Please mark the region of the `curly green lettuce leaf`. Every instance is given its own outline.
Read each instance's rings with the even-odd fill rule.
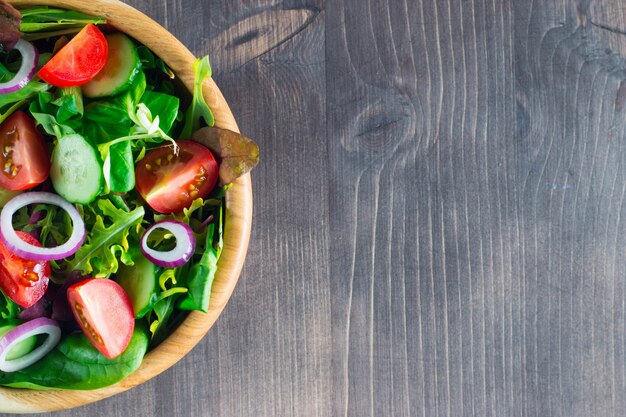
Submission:
[[[92,228],[87,232],[87,239],[67,265],[69,271],[78,270],[84,275],[91,275],[95,277],[107,277],[116,272],[120,261],[128,265],[132,265],[132,257],[129,253],[130,248],[128,239],[130,231],[142,222],[145,211],[143,207],[138,207],[129,212],[118,208],[108,199],[100,199],[96,202],[100,213],[96,214]]]

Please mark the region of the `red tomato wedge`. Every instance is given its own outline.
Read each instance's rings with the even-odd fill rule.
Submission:
[[[92,24],[88,24],[62,48],[42,67],[38,74],[43,80],[52,85],[59,87],[69,87],[81,85],[93,79],[104,66],[106,64],[108,53],[108,44],[103,34],[97,27]]]
[[[0,126],[0,186],[10,190],[22,190],[31,188],[43,182],[48,178],[50,170],[50,158],[43,137],[36,128],[34,121],[22,111],[17,111]]]
[[[133,308],[130,299],[120,285],[110,279],[90,278],[68,287],[67,296],[69,305],[76,320],[89,340],[105,357],[112,359],[122,354],[126,349],[131,339],[135,325]]]
[[[173,147],[169,145],[153,149],[137,164],[135,172],[136,180],[136,188],[153,210],[167,214],[181,211],[190,206],[196,198],[204,198],[211,192],[218,179],[218,165],[210,150],[198,142],[186,141],[177,141],[179,148],[178,154],[174,154]]]
[[[12,300],[21,306],[27,308],[33,305],[42,298],[47,290],[50,276],[50,266],[48,261],[35,261],[23,259],[11,251],[0,241],[0,287],[5,294]],[[23,240],[31,245],[41,246],[37,239],[26,233],[17,230],[17,235]]]

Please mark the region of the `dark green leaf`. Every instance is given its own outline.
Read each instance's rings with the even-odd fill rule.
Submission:
[[[221,209],[218,222],[209,225],[206,239],[204,252],[200,260],[192,265],[186,275],[187,281],[186,285],[189,290],[187,295],[180,303],[179,308],[183,310],[199,310],[204,312],[208,312],[212,285],[217,269],[217,263],[221,254],[223,243]]]
[[[0,110],[22,100],[26,99],[30,99],[34,97],[38,92],[48,90],[50,87],[50,85],[46,83],[32,81],[23,88],[12,93],[4,94],[0,94]]]
[[[149,91],[145,91],[141,99],[141,100],[148,108],[153,115],[159,115],[159,127],[168,135],[176,118],[179,110],[180,100],[176,97],[167,94]]]
[[[58,138],[76,133],[75,131],[68,126],[64,125],[58,123],[54,116],[44,113],[34,112],[31,107],[31,113],[35,120],[38,125],[42,126],[43,129],[50,135],[56,136]]]
[[[105,143],[117,138],[129,135],[132,122],[121,100],[114,99],[110,101],[99,101],[90,103],[87,107],[85,114],[87,121],[85,130],[88,137],[94,142],[98,144]]]
[[[101,388],[118,382],[125,378],[137,369],[141,363],[148,347],[148,334],[143,328],[137,328],[134,332],[129,345],[123,354],[114,359],[109,359],[103,356],[92,344],[83,333],[69,335],[63,338],[56,348],[39,361],[23,370],[11,373],[0,373],[0,385],[18,388],[44,389],[48,388],[74,390],[89,390]]]
[[[15,318],[20,311],[20,307],[9,298],[4,292],[0,291],[0,318],[4,319],[8,319]]]
[[[169,328],[168,323],[175,309],[176,302],[180,296],[180,294],[175,294],[157,302],[153,310],[155,318],[151,323],[150,327],[150,331],[152,335],[152,339],[151,344],[155,345],[159,343],[167,337]]]

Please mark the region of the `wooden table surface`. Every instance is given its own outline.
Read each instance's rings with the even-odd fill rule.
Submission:
[[[245,269],[228,307],[205,339],[179,364],[150,382],[121,395],[54,416],[264,417],[309,416],[399,417],[408,416],[617,416],[626,413],[626,7],[620,0],[541,1],[519,0],[203,0],[130,0],[131,4],[160,22],[197,54],[211,54],[215,75],[243,131],[262,146],[262,163],[254,172],[255,211],[252,237]]]

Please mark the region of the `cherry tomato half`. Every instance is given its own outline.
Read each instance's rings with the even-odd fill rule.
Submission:
[[[12,300],[21,306],[27,308],[33,305],[42,298],[48,287],[50,275],[50,266],[48,261],[36,261],[23,259],[11,251],[0,241],[0,287],[5,294]],[[31,245],[41,246],[37,239],[26,233],[17,230],[17,235],[23,240]]]
[[[38,74],[43,80],[52,85],[59,87],[68,87],[82,85],[95,77],[104,66],[106,62],[108,54],[108,45],[104,36],[100,30],[92,24],[88,24],[49,60],[41,69]]]
[[[98,278],[90,278],[70,286],[67,291],[68,302],[76,320],[91,343],[106,357],[112,359],[122,354],[128,346],[132,336],[135,322],[133,308],[129,298],[120,285],[110,279]]]
[[[31,188],[43,182],[48,178],[50,170],[50,158],[43,137],[36,128],[34,121],[22,111],[17,111],[0,126],[0,186],[10,190],[22,190]]]
[[[216,184],[218,177],[218,165],[210,150],[204,146],[192,141],[178,141],[179,149],[178,155],[174,154],[173,147],[168,145],[151,150],[136,166],[136,188],[152,209],[165,214],[179,212],[189,207],[196,198],[205,198]]]

